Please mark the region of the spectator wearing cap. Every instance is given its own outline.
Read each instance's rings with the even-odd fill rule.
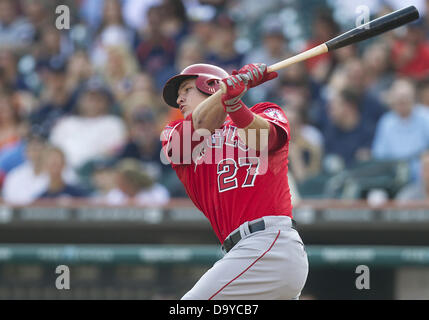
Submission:
[[[29,114],[30,125],[37,126],[44,131],[43,134],[47,137],[49,136],[50,132],[57,121],[67,114],[71,113],[75,102],[71,93],[67,87],[66,78],[67,80],[66,68],[63,63],[55,63],[51,61],[38,72],[41,76],[43,87],[40,98],[39,106]]]
[[[65,154],[67,160],[73,168],[78,168],[87,162],[102,157],[111,156],[121,148],[126,140],[126,128],[123,120],[119,117],[110,113],[112,105],[112,100],[111,95],[104,85],[96,77],[87,83],[77,102],[77,114],[65,117],[56,123],[51,132],[49,139],[52,144],[60,148]]]
[[[237,34],[236,25],[232,18],[225,14],[221,14],[216,18],[215,26],[213,31],[216,35],[213,40],[213,48],[207,53],[206,60],[207,63],[215,65],[222,68],[231,74],[233,70],[238,70],[243,66],[244,54],[237,51],[235,46]]]
[[[42,193],[38,195],[37,199],[71,198],[83,198],[89,196],[89,192],[73,184],[68,183],[64,178],[63,173],[66,167],[66,160],[63,152],[58,148],[50,146],[44,151],[43,158],[43,163],[44,169],[49,179],[49,183]]]
[[[6,174],[3,186],[2,195],[4,201],[11,204],[24,205],[31,203],[46,189],[49,183],[49,177],[46,173],[43,160],[43,155],[46,147],[45,140],[39,135],[34,133],[30,133],[26,140],[26,145],[25,150],[26,158],[25,162],[16,167]],[[69,168],[67,168],[62,171],[63,178],[70,183],[77,180],[75,173]]]
[[[374,134],[373,128],[366,123],[362,116],[360,108],[360,98],[354,92],[344,89],[333,93],[329,101],[328,110],[328,121],[322,127],[322,132],[325,144],[324,145],[325,156],[323,161],[332,161],[329,159],[335,159],[344,165],[344,167],[350,167],[360,161],[364,161],[370,159],[370,152]],[[330,164],[325,162],[324,165],[330,166]]]
[[[165,205],[169,201],[170,197],[168,190],[163,186],[155,181],[151,174],[151,172],[137,160],[133,159],[122,159],[116,166],[116,188],[110,191],[104,198],[100,200],[108,204],[116,205],[133,204],[155,206]]]
[[[372,148],[372,156],[377,159],[388,160],[404,160],[410,163],[411,177],[414,181],[419,178],[420,163],[419,158],[420,154],[425,150],[429,148],[429,111],[425,108],[416,105],[416,90],[414,84],[410,80],[404,79],[396,79],[389,91],[389,99],[391,110],[382,117],[377,125],[374,141]]]
[[[90,196],[94,202],[102,202],[109,193],[116,188],[116,173],[114,165],[114,161],[106,160],[93,161],[91,171],[89,176],[90,180],[90,184],[93,191]]]
[[[11,0],[0,0],[0,48],[8,48],[17,51],[21,51],[27,48],[31,45],[34,38],[34,30],[32,25],[23,17],[18,14],[17,1]]]

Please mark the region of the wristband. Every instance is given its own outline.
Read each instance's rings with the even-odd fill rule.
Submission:
[[[253,121],[254,119],[254,113],[241,101],[239,101],[240,107],[236,109],[236,111],[228,113],[230,117],[238,128],[245,128],[250,125]]]

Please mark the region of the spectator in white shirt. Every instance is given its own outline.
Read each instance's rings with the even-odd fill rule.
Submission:
[[[24,205],[29,204],[35,200],[49,185],[49,177],[44,168],[44,152],[46,149],[46,144],[43,138],[37,135],[31,135],[28,139],[26,150],[26,154],[27,160],[22,164],[10,171],[6,176],[3,186],[2,194],[3,200],[7,203],[18,205]],[[75,183],[77,180],[75,173],[67,166],[63,171],[63,178],[69,183]]]
[[[86,90],[79,99],[78,104],[78,114],[66,117],[60,120],[53,128],[50,137],[50,142],[54,145],[62,149],[65,154],[68,161],[73,168],[78,168],[88,162],[99,158],[108,157],[112,155],[123,146],[126,141],[127,135],[126,126],[121,118],[113,114],[109,114],[110,102],[110,96],[108,92],[101,84],[94,80],[90,80]]]

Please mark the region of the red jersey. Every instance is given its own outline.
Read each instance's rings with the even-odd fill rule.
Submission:
[[[191,136],[195,132],[191,121],[180,120],[172,122],[166,126],[163,132],[163,148],[165,153],[194,204],[209,220],[221,244],[229,234],[243,223],[269,215],[284,215],[292,217],[292,211],[291,198],[287,175],[288,171],[288,151],[290,135],[289,123],[282,109],[278,106],[272,103],[265,102],[254,105],[250,110],[275,125],[277,130],[286,133],[280,144],[269,150],[265,149],[266,156],[262,155],[263,151],[258,152],[247,147],[237,133],[237,128],[228,116],[221,128],[216,130],[209,138],[202,141],[191,141]],[[172,154],[180,148],[186,151],[179,156],[180,161],[172,161]],[[197,156],[191,160],[190,149]],[[180,137],[180,141],[173,139],[173,135]],[[191,115],[185,120],[191,120]]]

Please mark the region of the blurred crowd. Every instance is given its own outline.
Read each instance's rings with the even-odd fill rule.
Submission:
[[[163,205],[172,197],[186,197],[185,192],[174,171],[160,160],[161,143],[160,132],[167,122],[181,118],[181,113],[163,103],[160,94],[165,81],[192,63],[210,63],[221,67],[230,72],[252,62],[263,62],[269,65],[328,40],[346,30],[335,18],[335,9],[329,6],[313,7],[308,34],[302,37],[300,49],[291,45],[292,39],[281,19],[261,18],[264,12],[249,12],[251,2],[256,11],[262,8],[254,1],[232,0],[87,0],[65,1],[33,0],[0,0],[0,185],[3,200],[10,203],[27,204],[39,199],[66,197],[84,197],[110,204],[121,204],[130,201],[140,204]],[[358,45],[352,45],[289,67],[279,72],[279,78],[249,91],[245,99],[248,106],[265,100],[277,103],[286,111],[292,130],[290,149],[290,176],[299,188],[319,175],[340,173],[361,163],[375,160],[405,161],[409,168],[404,189],[392,196],[404,199],[429,199],[429,1],[419,1],[421,20]],[[55,9],[60,3],[70,7],[71,21],[70,29],[57,30]],[[381,1],[370,17],[375,18],[396,9],[389,1]],[[299,9],[305,1],[264,1],[267,9],[280,5]]]

